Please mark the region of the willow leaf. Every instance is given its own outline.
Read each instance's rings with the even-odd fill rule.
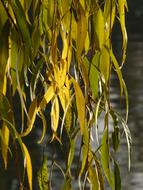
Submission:
[[[27,148],[23,142],[22,144],[25,157],[24,159],[26,160],[24,160],[25,164],[24,165],[26,169],[27,173],[28,181],[29,185],[29,189],[32,190],[32,165],[30,156]]]
[[[54,85],[50,86],[44,95],[44,96],[41,102],[40,103],[39,108],[37,109],[42,109],[46,107],[46,105],[50,102],[53,97],[55,93],[54,86],[52,86]]]
[[[59,102],[57,97],[55,97],[55,99],[53,101],[51,111],[51,121],[52,125],[51,123],[53,131],[56,132],[58,127],[59,121]]]
[[[95,45],[98,50],[101,50],[104,43],[105,30],[104,19],[103,13],[101,9],[99,8],[97,13],[98,14],[94,15],[94,27],[95,33],[94,35],[96,44]]]
[[[116,161],[114,161],[114,171],[115,185],[115,190],[121,190],[121,179],[119,167]]]
[[[99,75],[99,71],[97,69],[99,66],[100,57],[100,53],[98,51],[94,56],[92,60],[91,65],[89,69],[90,69],[89,72],[90,83],[92,91],[95,97],[99,96],[98,95],[98,85]]]
[[[70,147],[68,157],[68,167],[67,171],[69,171],[71,167],[73,160],[75,152],[75,139],[72,139],[70,143]]]
[[[83,139],[81,140],[83,140],[82,151],[82,159],[81,157],[82,160],[81,167],[79,175],[79,178],[81,176],[84,170],[87,163],[88,155],[90,149],[89,144],[89,133],[87,128],[85,128],[84,131],[83,135]]]
[[[34,99],[30,106],[28,113],[29,117],[29,118],[27,122],[27,127],[25,131],[21,134],[21,136],[25,136],[29,134],[31,131],[33,127],[36,117],[37,111],[38,111],[37,106],[37,99]]]
[[[40,140],[38,141],[39,145],[43,140],[46,134],[47,125],[46,120],[44,115],[40,110],[40,118],[42,119],[43,127],[42,134]]]
[[[95,169],[95,168],[91,166],[88,170],[89,179],[91,184],[92,184],[92,190],[101,190],[100,186],[100,182],[99,182],[97,169]]]
[[[79,60],[80,58],[85,45],[85,42],[87,34],[88,27],[87,22],[88,17],[87,16],[81,5],[79,3],[79,20],[77,24],[77,41],[76,39],[77,43],[77,59]]]
[[[7,127],[6,123],[3,123],[3,125],[1,133],[2,136],[1,139],[2,137],[1,142],[1,147],[2,157],[4,161],[5,170],[6,168],[7,170],[8,156],[8,151],[9,147],[8,149],[9,145],[9,129]]]
[[[14,13],[17,20],[17,23],[19,27],[20,32],[21,30],[23,41],[29,46],[27,46],[30,52],[30,47],[31,41],[29,32],[27,23],[24,11],[19,1],[17,0],[15,0],[11,2],[11,5]]]
[[[0,46],[0,69],[1,67],[0,72],[0,93],[4,93],[2,92],[6,91],[6,71],[8,56],[8,39],[9,29],[8,22],[6,22],[2,29],[2,31],[0,31],[0,37],[1,41]]]
[[[101,160],[103,169],[108,182],[112,189],[114,190],[114,180],[113,175],[110,168],[110,162],[109,147],[109,141],[107,126],[104,130],[104,133],[102,137],[101,152]]]
[[[121,96],[122,96],[124,87],[123,84],[123,78],[121,70],[115,56],[114,55],[111,49],[110,51],[110,55],[113,63],[116,70],[116,74],[117,73],[120,85]]]
[[[110,63],[110,55],[106,48],[104,47],[103,47],[101,52],[100,61],[100,66],[99,67],[106,83],[107,85],[108,81],[110,72],[109,73]]]
[[[78,115],[79,122],[80,126],[81,132],[83,135],[85,128],[85,99],[84,97],[81,89],[77,82],[73,79],[72,82],[73,80],[74,90],[75,88],[76,103]]]
[[[118,0],[118,6],[119,16],[120,24],[122,32],[123,40],[123,52],[122,65],[125,61],[126,55],[127,41],[127,35],[125,23],[125,6],[127,5],[126,0]]]
[[[38,177],[39,189],[42,190],[49,190],[48,183],[48,169],[47,162],[47,158],[48,157],[44,156],[41,167],[40,168],[38,172],[38,176],[36,177]]]
[[[64,183],[61,189],[59,190],[72,190],[71,181],[72,180],[68,178],[66,179],[65,179]]]

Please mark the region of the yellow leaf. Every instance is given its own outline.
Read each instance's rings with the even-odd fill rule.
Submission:
[[[32,165],[30,156],[27,148],[24,143],[22,143],[23,147],[23,150],[25,155],[23,156],[25,156],[24,161],[24,167],[26,168],[28,180],[29,185],[29,189],[32,190]]]
[[[58,127],[59,119],[59,104],[58,99],[56,96],[55,99],[54,98],[51,110],[51,118],[52,128],[54,132],[56,132]]]
[[[38,110],[37,105],[37,99],[34,99],[30,106],[28,113],[29,117],[28,121],[27,122],[27,128],[21,135],[21,136],[25,136],[28,135],[31,131],[33,127],[34,121],[35,123],[36,115]]]
[[[76,103],[78,115],[79,122],[82,135],[84,133],[85,123],[85,99],[84,97],[81,89],[77,82],[73,79],[72,82],[73,80],[74,90],[75,88]]]
[[[61,33],[64,35],[62,35],[63,45],[62,58],[62,59],[66,59],[68,51],[69,46],[68,45],[68,41],[66,37],[66,34]]]
[[[55,93],[55,91],[53,86],[54,85],[50,86],[44,95],[44,96],[41,102],[40,103],[39,108],[38,106],[38,110],[41,109],[42,109],[50,102],[53,97]]]
[[[9,130],[6,125],[7,124],[3,123],[2,131],[1,132],[2,136],[1,143],[1,147],[2,151],[1,149],[2,155],[4,162],[5,169],[7,169],[7,161],[8,157],[7,159],[8,154],[8,150],[9,140]]]

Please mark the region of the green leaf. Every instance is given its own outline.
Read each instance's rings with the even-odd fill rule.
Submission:
[[[68,167],[67,171],[69,171],[71,167],[73,161],[75,150],[75,141],[77,140],[73,139],[72,139],[70,143],[70,147],[68,155]]]
[[[19,29],[22,35],[23,42],[27,44],[29,46],[27,46],[30,51],[30,49],[31,41],[29,32],[27,23],[24,11],[19,1],[17,0],[15,0],[11,2],[11,5],[16,18]]]
[[[61,190],[72,190],[71,181],[71,180],[72,179],[66,178],[62,187]]]
[[[38,181],[40,190],[49,190],[48,183],[48,168],[47,163],[48,165],[47,161],[47,157],[45,156],[44,156],[41,167],[40,168],[38,172],[38,176],[36,177],[38,177]]]
[[[112,141],[114,150],[117,151],[120,143],[120,132],[118,127],[116,126],[115,125],[114,130],[112,133]]]
[[[121,182],[120,171],[118,165],[116,161],[114,161],[114,172],[115,186],[115,190],[121,190]]]
[[[110,159],[109,144],[109,139],[107,127],[104,130],[103,137],[102,135],[101,150],[100,148],[101,152],[101,159],[103,170],[109,184],[112,189],[113,190],[114,190],[114,182],[113,175],[110,168]]]
[[[83,137],[82,142],[83,140],[82,144],[83,142],[82,149],[82,156],[81,161],[82,159],[81,167],[79,175],[79,178],[81,176],[84,170],[87,163],[89,150],[90,150],[89,143],[89,133],[87,128],[84,129]]]
[[[94,56],[93,58],[89,69],[90,69],[89,74],[91,88],[94,95],[96,98],[98,95],[98,85],[99,75],[99,71],[97,70],[99,66],[100,56],[100,52],[97,52]]]

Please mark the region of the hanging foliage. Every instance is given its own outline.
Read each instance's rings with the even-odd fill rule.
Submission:
[[[14,143],[18,142],[22,151],[24,164],[23,167],[26,171],[29,187],[28,189],[32,190],[32,164],[29,151],[23,141],[23,137],[30,135],[31,131],[37,127],[37,119],[41,120],[42,135],[38,143],[41,143],[48,132],[51,131],[48,143],[58,142],[61,147],[64,145],[63,136],[66,137],[69,149],[67,149],[66,168],[59,167],[62,172],[65,180],[60,189],[72,189],[72,183],[75,172],[73,172],[73,163],[77,165],[77,174],[79,188],[85,190],[87,185],[94,189],[103,190],[106,180],[112,190],[121,189],[120,171],[117,163],[114,159],[120,143],[120,134],[123,128],[126,134],[130,166],[130,147],[131,139],[130,132],[127,125],[128,105],[128,96],[126,86],[124,82],[121,69],[125,61],[127,42],[127,36],[125,20],[125,14],[127,7],[127,0],[45,0],[41,1],[35,0],[0,0],[0,127],[1,153],[5,169],[7,169],[8,163],[8,155],[11,150],[11,145],[8,143],[11,137]],[[114,70],[118,78],[119,82],[120,95],[126,97],[126,118],[120,115],[112,106],[110,96],[111,75]],[[121,30],[119,32],[122,37],[122,63],[117,62],[112,44],[113,29],[115,23],[119,23]],[[51,189],[51,181],[46,181],[51,179],[46,172],[51,170],[47,164],[47,160],[43,162],[38,174],[38,178],[40,189]],[[81,145],[78,144],[79,156],[75,162],[75,151],[80,138]],[[97,123],[102,118],[103,122],[103,126]],[[19,99],[18,104],[20,105],[16,106],[15,97]],[[17,116],[17,107],[20,110]],[[103,133],[99,137],[99,131]],[[112,131],[112,140],[111,138],[110,131]],[[47,109],[50,113],[48,116]],[[110,154],[113,149],[114,153]]]

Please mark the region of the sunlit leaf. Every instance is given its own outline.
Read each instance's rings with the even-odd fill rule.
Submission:
[[[3,125],[1,133],[2,137],[1,136],[2,139],[1,140],[2,156],[4,161],[5,169],[7,169],[8,159],[8,154],[9,140],[9,130],[4,122]]]
[[[46,105],[50,102],[53,97],[55,93],[54,87],[52,86],[50,86],[44,95],[42,101],[40,102],[39,109],[41,109],[45,108]]]
[[[27,148],[23,142],[22,144],[25,156],[24,159],[24,167],[26,168],[28,180],[29,185],[29,189],[32,190],[32,165],[30,156]]]
[[[59,102],[57,97],[55,97],[52,103],[51,114],[51,124],[52,122],[51,126],[53,131],[56,132],[58,127],[59,121]]]

